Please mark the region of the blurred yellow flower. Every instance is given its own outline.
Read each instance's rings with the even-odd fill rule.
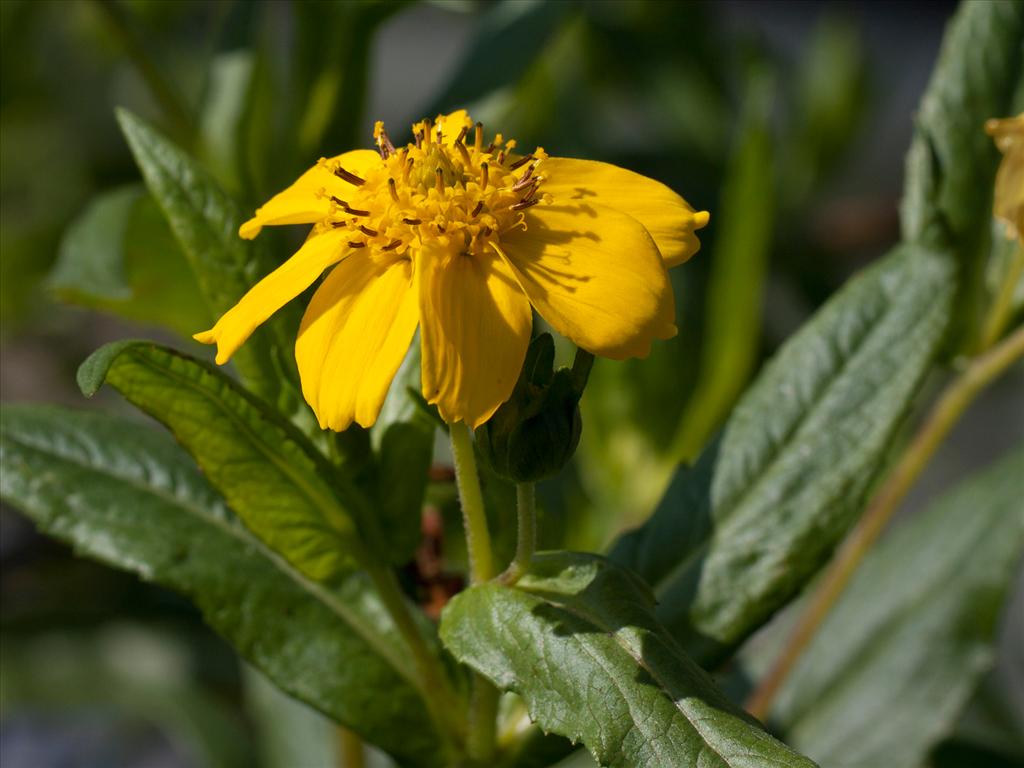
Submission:
[[[379,121],[374,131],[378,150],[355,150],[320,162],[260,208],[239,230],[243,238],[254,238],[265,225],[314,224],[306,243],[284,264],[253,287],[211,330],[195,335],[198,341],[218,344],[217,363],[225,363],[257,326],[331,267],[306,310],[295,348],[303,392],[323,428],[343,430],[354,421],[365,427],[374,424],[393,377],[419,327],[421,333],[423,394],[447,422],[480,426],[512,394],[531,335],[532,307],[553,327],[586,351],[616,359],[647,355],[653,340],[670,338],[676,333],[674,300],[666,269],[684,261],[700,248],[695,231],[708,223],[708,212],[695,212],[686,201],[659,182],[603,162],[548,157],[542,149],[522,155],[499,134],[487,143],[480,122],[474,125],[464,110],[413,125],[414,143],[396,150]]]
[[[985,127],[989,135],[993,137],[997,146],[1004,156],[1000,164],[996,178],[993,210],[993,214],[1007,224],[1007,234],[1009,238],[1021,237],[1024,232],[1024,112],[1015,117],[988,120]]]

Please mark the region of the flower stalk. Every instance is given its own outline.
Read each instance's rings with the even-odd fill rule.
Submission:
[[[469,559],[471,584],[485,583],[495,575],[491,544],[470,429],[465,423],[450,424],[450,439],[456,474],[456,480],[463,516]]]
[[[529,569],[536,546],[536,518],[535,483],[518,483],[516,487],[518,528],[517,549],[513,560],[501,577],[502,581],[509,585],[515,584]]]

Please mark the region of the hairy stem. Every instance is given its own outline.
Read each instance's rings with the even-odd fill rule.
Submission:
[[[518,535],[516,552],[512,562],[501,576],[501,580],[508,585],[515,584],[528,570],[534,553],[536,549],[536,518],[535,487],[534,483],[518,483],[516,487],[517,496]]]
[[[474,763],[483,766],[493,766],[496,743],[496,732],[499,692],[490,682],[477,673],[473,678],[472,699],[470,718],[470,727],[467,743],[467,753]]]
[[[860,521],[845,541],[815,591],[779,657],[746,703],[747,710],[756,717],[765,720],[777,694],[798,660],[845,589],[862,560],[885,529],[899,505],[945,438],[978,394],[1024,354],[1024,325],[991,350],[977,358],[945,389],[887,479],[872,499]]]
[[[463,423],[450,424],[451,447],[455,465],[457,486],[462,510],[469,558],[471,583],[478,584],[489,580],[495,575],[492,550],[474,452],[470,428]]]

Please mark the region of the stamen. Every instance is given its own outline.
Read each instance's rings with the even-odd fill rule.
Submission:
[[[360,186],[366,183],[365,180],[354,174],[346,170],[339,165],[334,171],[335,175],[356,186]]]
[[[510,166],[510,170],[515,170],[534,159],[534,157],[532,154],[528,154],[515,162]]]
[[[440,145],[443,141],[443,136],[442,127],[440,123],[437,124],[436,129],[437,143]]]
[[[531,164],[517,182],[512,187],[513,191],[518,191],[529,185],[537,183],[540,179],[531,178],[536,164]]]
[[[382,247],[380,250],[384,251],[388,251],[392,250],[396,248],[402,244],[402,240],[396,239],[387,245]]]
[[[403,218],[403,222],[409,225],[415,226],[421,224],[423,220],[416,218]]]
[[[392,198],[396,203],[401,202],[397,192],[397,186],[396,182],[394,178],[389,178],[388,181],[389,190]]]
[[[535,178],[524,187],[518,190],[513,190],[521,193],[521,200],[531,199],[539,187],[540,179]]]
[[[435,188],[439,193],[443,193],[444,187],[443,171],[441,167],[437,167],[435,173]]]
[[[359,225],[358,229],[368,236],[374,237],[378,235],[378,231],[364,225]]]
[[[476,217],[482,210],[484,206],[484,203],[481,199],[474,208],[471,214],[471,217]]]
[[[415,143],[417,148],[422,148],[423,142],[423,133],[424,132],[420,131],[415,134]]]
[[[403,168],[403,183],[408,184],[409,180],[409,176],[411,171],[414,164],[414,158],[409,157],[406,162]]]
[[[492,231],[491,227],[489,225],[485,225],[480,232],[481,236],[486,237],[490,235]]]
[[[505,151],[504,149],[499,152],[499,153],[497,157],[497,161],[499,165],[503,165],[505,160]]]
[[[331,196],[331,200],[350,215],[357,216],[369,216],[370,212],[366,210],[352,208],[348,203],[335,196]]]
[[[424,127],[423,129],[425,141],[427,144],[431,144],[431,134],[433,125],[431,120],[425,119],[423,122]]]
[[[511,206],[510,209],[514,211],[520,211],[530,207],[539,203],[541,201],[538,199],[531,199],[527,200],[523,200]]]
[[[475,125],[475,135],[474,146],[475,152],[479,153],[481,151],[483,140],[483,126],[482,122],[477,122]]]
[[[379,134],[376,138],[379,151],[383,159],[387,159],[390,155],[394,154],[396,150],[387,133],[382,127]]]
[[[453,143],[458,144],[462,142],[466,135],[468,131],[468,126],[464,125],[455,139]]]
[[[455,146],[459,153],[465,165],[471,165],[472,163],[469,153],[465,145],[460,142],[456,142]]]
[[[489,170],[488,163],[485,162],[481,164],[482,175],[481,173],[481,185],[482,189],[486,189],[488,184],[489,176]]]
[[[348,241],[348,245],[353,248],[359,248],[366,247],[366,243],[359,241]]]

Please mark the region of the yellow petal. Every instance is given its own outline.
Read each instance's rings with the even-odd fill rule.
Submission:
[[[438,406],[442,418],[449,423],[463,421],[475,428],[487,420],[510,395],[518,377],[529,342],[532,325],[530,305],[507,264],[496,253],[470,257],[439,243],[427,243],[420,252],[417,263],[419,286],[423,394],[429,402]]]
[[[254,217],[242,224],[239,231],[241,238],[250,239],[256,237],[265,225],[306,224],[322,220],[330,210],[331,201],[320,195],[321,189],[346,201],[355,189],[352,185],[341,179],[322,165],[317,164],[305,172],[289,187],[276,195],[256,211]],[[338,162],[346,169],[357,175],[363,175],[381,162],[380,156],[375,150],[361,149],[348,152],[328,160],[328,164]]]
[[[541,316],[566,337],[585,350],[614,359],[647,356],[652,340],[670,338],[675,334],[674,299],[666,268],[651,236],[637,220],[617,210],[589,203],[570,205],[537,206],[526,212],[527,231],[514,230],[502,235],[501,246],[526,294]]]
[[[370,258],[363,249],[337,265],[317,290],[305,313],[296,344],[296,355],[304,396],[316,414],[321,427],[342,431],[354,421],[369,428],[376,420],[392,380],[412,341],[418,320],[418,297],[414,289],[412,264],[408,259],[398,259],[385,264]]]
[[[469,131],[474,124],[465,109],[460,109],[449,114],[438,116],[435,125],[440,124],[442,132],[442,138],[444,143],[450,143],[456,138],[464,127]]]
[[[695,233],[709,222],[709,215],[706,211],[696,212],[684,199],[662,183],[625,169],[606,163],[595,161],[552,157],[544,160],[536,171],[545,177],[541,191],[551,194],[557,206],[572,200],[595,203],[623,211],[639,221],[650,233],[658,247],[667,266],[672,267],[684,262],[699,250],[700,243]]]
[[[216,360],[219,365],[225,363],[260,324],[264,322],[277,310],[312,284],[328,266],[340,260],[352,250],[346,245],[350,234],[344,230],[331,230],[311,237],[292,257],[249,290],[238,303],[221,317],[211,330],[193,335],[196,340],[206,344],[215,343],[219,345]]]

